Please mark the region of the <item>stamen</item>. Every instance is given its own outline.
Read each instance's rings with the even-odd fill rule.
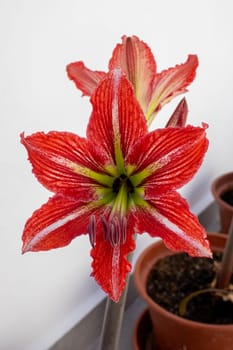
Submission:
[[[109,239],[113,248],[116,246],[117,246],[116,235],[116,228],[113,221],[110,223],[109,238]]]
[[[118,217],[116,217],[116,216],[111,219],[108,222],[103,215],[100,218],[103,226],[103,230],[104,240],[109,240],[109,243],[110,241],[112,247],[114,248],[120,244],[124,244],[126,242],[127,232],[127,219],[125,218],[121,219],[120,221]]]
[[[92,246],[94,249],[96,242],[96,220],[95,215],[91,215],[89,221],[88,225],[88,229],[89,239]]]
[[[109,235],[109,229],[107,221],[103,215],[101,215],[100,219],[102,223],[103,227],[104,235],[104,240],[107,240]]]

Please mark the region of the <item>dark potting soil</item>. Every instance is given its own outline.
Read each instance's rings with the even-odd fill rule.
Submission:
[[[193,258],[184,253],[180,253],[165,257],[157,262],[152,269],[147,282],[147,292],[154,301],[161,306],[174,314],[179,315],[179,307],[181,300],[191,293],[200,290],[212,287],[212,283],[216,275],[216,267],[221,259],[221,253],[214,254],[214,259],[204,258]],[[233,302],[228,300],[224,302],[223,298],[215,293],[208,292],[199,295],[191,299],[187,305],[186,313],[183,317],[200,322],[215,324],[233,324]],[[230,282],[233,283],[233,274]]]
[[[221,198],[230,205],[232,205],[233,207],[233,190],[230,190],[222,194]]]

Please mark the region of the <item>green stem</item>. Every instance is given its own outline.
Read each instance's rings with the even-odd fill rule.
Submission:
[[[233,217],[232,219],[229,231],[227,236],[227,240],[223,255],[221,267],[217,277],[216,287],[219,288],[223,289],[228,287],[230,283],[230,281],[233,269]]]
[[[122,324],[125,308],[127,294],[129,281],[129,273],[126,279],[126,285],[124,290],[118,303],[114,302],[108,298],[106,303],[104,319],[100,340],[99,350],[119,350],[119,344]],[[131,262],[133,254],[129,254],[128,261]]]

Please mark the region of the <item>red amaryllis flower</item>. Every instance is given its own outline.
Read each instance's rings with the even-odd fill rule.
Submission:
[[[189,55],[186,62],[158,73],[155,59],[148,45],[135,36],[130,37],[122,36],[122,43],[117,45],[114,50],[112,57],[109,63],[109,70],[116,68],[121,68],[134,87],[134,91],[149,125],[150,125],[156,115],[163,105],[170,101],[174,97],[185,92],[188,85],[194,80],[198,63],[198,59],[196,55]],[[91,96],[101,80],[105,77],[106,73],[99,71],[93,71],[87,68],[82,61],[72,63],[67,66],[67,72],[70,79],[74,81],[77,87],[86,95]]]
[[[194,215],[189,210],[187,203],[175,190],[188,182],[200,166],[208,145],[204,128],[191,126],[159,129],[148,133],[145,117],[134,95],[133,88],[121,71],[117,69],[109,73],[96,89],[91,99],[93,110],[87,129],[87,137],[83,138],[68,132],[50,132],[46,134],[39,132],[27,137],[21,134],[21,142],[26,148],[36,177],[44,186],[56,194],[48,202],[38,209],[26,223],[23,235],[23,252],[45,250],[65,246],[73,239],[82,234],[89,234],[92,246],[91,255],[93,259],[93,276],[102,288],[114,301],[118,301],[125,284],[126,275],[132,269],[126,257],[135,247],[134,234],[147,232],[154,237],[160,236],[168,247],[176,251],[185,251],[194,256],[211,256],[205,232]]]

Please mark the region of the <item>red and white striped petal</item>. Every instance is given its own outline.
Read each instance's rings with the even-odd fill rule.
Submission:
[[[23,245],[22,252],[46,250],[62,247],[68,245],[75,237],[86,233],[90,215],[102,210],[100,209],[93,209],[91,206],[75,200],[58,195],[57,195],[47,200],[49,201],[39,209],[35,211],[25,224],[23,235],[22,237],[23,241]]]
[[[148,45],[138,38],[139,37],[134,36],[130,37],[124,36],[122,38],[122,43],[117,45],[114,50],[112,57],[109,63],[109,69],[111,70],[115,68],[121,68],[134,86],[135,94],[145,114],[151,96],[152,90],[152,84],[154,76],[156,73],[156,63],[153,55]]]
[[[27,150],[29,159],[33,167],[33,172],[39,181],[52,192],[57,192],[80,199],[93,199],[95,195],[95,190],[98,185],[87,176],[91,170],[98,172],[102,170],[102,166],[106,161],[100,153],[93,146],[89,141],[74,134],[66,132],[50,132],[46,134],[39,132],[32,135],[25,137],[22,133],[21,137],[21,141]]]
[[[123,244],[112,245],[109,240],[105,240],[102,235],[98,235],[96,239],[96,243],[95,247],[91,250],[91,255],[93,259],[92,266],[93,270],[92,275],[101,287],[108,295],[113,301],[118,302],[126,283],[126,277],[131,269],[131,265],[127,259],[128,254],[132,252],[135,248],[135,242],[133,236],[133,225],[128,226],[126,240]]]
[[[196,70],[198,65],[198,59],[196,55],[189,55],[187,61],[184,63],[163,71],[159,74],[155,75],[153,83],[152,92],[149,104],[145,114],[150,124],[154,117],[164,104],[168,103],[171,99],[178,95],[187,91],[186,89],[189,84],[194,80],[196,74]]]
[[[77,88],[82,91],[83,95],[91,96],[102,79],[105,77],[106,73],[99,71],[93,71],[89,69],[85,66],[83,62],[79,61],[80,62],[75,62],[71,63],[66,67],[68,76],[71,80],[73,80]]]
[[[130,148],[135,142],[139,138],[147,132],[146,120],[140,107],[134,96],[133,88],[121,71],[122,70],[117,69],[110,72],[104,80],[99,85],[91,99],[93,106],[93,112],[91,116],[87,130],[87,135],[88,139],[95,143],[98,148],[100,144],[104,150],[105,157],[117,162],[118,153],[121,153],[123,158],[128,152]]]
[[[150,207],[137,210],[138,228],[140,233],[147,231],[152,237],[161,237],[168,248],[174,251],[180,251],[185,252],[192,256],[196,256],[211,257],[212,255],[209,247],[209,243],[206,237],[206,233],[204,229],[197,220],[196,216],[191,213],[187,202],[176,192],[170,192],[166,194],[159,196],[153,200],[150,201]]]
[[[135,166],[135,172],[145,171],[146,168],[151,175],[148,178],[144,180],[145,197],[149,199],[151,195],[156,196],[166,192],[180,187],[186,183],[192,178],[199,168],[202,162],[208,146],[208,141],[206,137],[205,128],[188,126],[187,127],[158,129],[146,135],[138,141],[126,159],[126,163]]]

